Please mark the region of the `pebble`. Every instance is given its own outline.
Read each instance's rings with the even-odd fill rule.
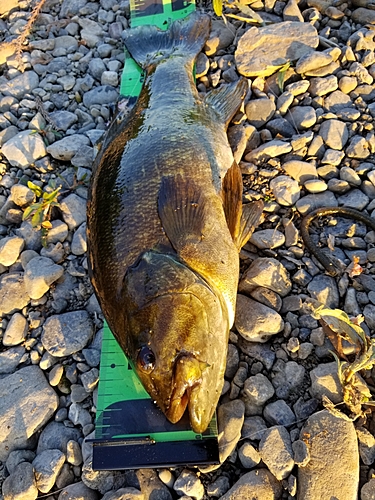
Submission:
[[[299,187],[298,182],[294,180],[287,176],[281,175],[270,181],[270,188],[274,195],[278,204],[285,206],[293,206],[300,197],[300,191]]]
[[[260,469],[246,473],[242,476],[240,478],[226,494],[222,496],[220,500],[246,500],[250,498],[257,500],[275,500],[281,497],[282,487],[280,482],[276,480],[274,476],[267,469]]]
[[[27,462],[22,462],[17,466],[12,474],[5,479],[1,489],[5,500],[35,500],[38,496],[38,489],[34,475],[33,466]]]
[[[17,345],[21,343],[25,340],[28,329],[28,324],[27,320],[21,313],[16,313],[12,315],[4,333],[3,340],[3,346],[13,346]]]
[[[284,426],[278,426],[270,427],[263,435],[259,445],[259,451],[261,458],[273,475],[279,480],[286,478],[290,473],[294,466],[293,452],[289,433]]]
[[[257,375],[250,377],[245,380],[242,392],[244,403],[245,401],[246,412],[246,416],[255,415],[261,415],[264,404],[273,396],[275,391],[270,381],[263,374],[259,373]]]
[[[71,484],[65,487],[60,493],[57,500],[99,500],[99,496],[98,492],[89,488],[82,482],[76,482],[78,483]]]
[[[311,457],[306,466],[298,468],[298,483],[299,495],[306,500],[311,500],[319,497],[333,496],[340,500],[356,500],[357,496],[359,477],[359,461],[357,439],[353,423],[330,414],[326,409],[310,416],[301,433],[300,439],[306,443]],[[325,479],[329,477],[329,482]]]
[[[249,241],[259,249],[272,249],[281,246],[285,243],[285,238],[284,234],[279,231],[275,229],[266,229],[262,230],[259,230],[253,233]]]
[[[198,477],[191,471],[184,469],[174,482],[173,489],[180,495],[187,495],[196,500],[202,500],[204,495],[204,488],[202,483]]]
[[[318,45],[318,36],[315,28],[307,23],[288,21],[277,24],[270,28],[269,26],[261,27],[253,27],[247,30],[244,35],[240,38],[235,55],[235,60],[237,68],[240,74],[248,77],[253,76],[267,76],[276,72],[283,61],[295,61],[314,48]],[[267,52],[262,48],[267,45]],[[275,61],[281,61],[278,65]]]
[[[272,336],[282,331],[284,327],[284,322],[281,316],[276,311],[245,296],[239,294],[237,297],[237,301],[235,321],[235,326],[239,333],[247,340],[253,342],[265,342]]]
[[[35,257],[27,263],[25,268],[24,281],[25,288],[31,299],[40,299],[49,289],[51,284],[57,280],[62,276],[64,271],[63,267],[54,263],[50,258],[44,257]]]
[[[47,153],[45,144],[41,136],[37,133],[30,134],[32,133],[27,130],[18,133],[9,139],[2,147],[2,152],[11,165],[20,168],[25,169],[31,166],[39,159],[44,157]]]
[[[276,425],[282,425],[289,426],[295,422],[295,416],[293,412],[289,407],[284,400],[278,400],[265,406],[264,411],[264,416],[265,420],[271,424]]]
[[[268,288],[283,297],[289,293],[292,287],[288,272],[283,265],[275,259],[271,258],[257,258],[249,267],[244,274],[239,285],[239,291],[245,293],[249,293],[259,286]]]
[[[57,141],[47,147],[47,153],[51,155],[54,158],[63,161],[68,161],[72,159],[75,154],[79,152],[82,147],[89,144],[89,140],[86,136],[79,134],[73,134]]]
[[[75,311],[57,315],[50,316],[45,322],[43,326],[43,331],[41,339],[44,347],[51,355],[58,357],[66,356],[79,351],[86,346],[93,336],[93,325],[88,313],[84,310],[79,311]]]
[[[57,477],[65,461],[65,455],[60,450],[54,449],[50,449],[44,451],[37,455],[37,456],[32,463],[37,487],[40,492],[45,493],[49,492],[55,483]]]
[[[333,403],[338,403],[342,401],[342,389],[339,380],[337,370],[337,362],[332,362],[321,364],[315,368],[310,372],[311,384],[310,392],[312,396],[319,400],[324,396],[328,397]]]
[[[30,446],[34,433],[44,426],[52,416],[58,405],[58,398],[55,392],[47,382],[41,370],[38,366],[27,366],[4,378],[0,387],[0,460],[5,461],[11,451]],[[21,407],[23,408],[23,417],[21,421],[17,416],[18,412]],[[7,432],[9,428],[13,429],[11,433]]]
[[[62,200],[60,204],[60,209],[61,209],[64,221],[68,226],[69,229],[72,230],[76,228],[82,224],[86,219],[86,201],[82,198],[76,194],[72,193]]]

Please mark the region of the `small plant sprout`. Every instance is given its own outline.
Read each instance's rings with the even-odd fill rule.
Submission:
[[[61,190],[61,186],[58,187],[51,192],[43,191],[41,187],[29,181],[28,186],[35,194],[40,199],[25,209],[23,216],[23,220],[30,219],[33,227],[37,229],[41,229],[42,235],[42,242],[43,246],[46,246],[46,238],[49,230],[52,226],[49,220],[50,215],[50,211],[53,206],[60,206],[57,200]]]
[[[354,420],[359,417],[364,416],[369,410],[363,410],[362,406],[375,406],[375,401],[371,400],[371,391],[359,372],[362,370],[370,370],[375,364],[375,339],[369,337],[359,325],[363,320],[362,316],[351,320],[345,312],[339,309],[329,309],[322,306],[314,310],[313,317],[319,320],[325,332],[332,342],[338,354],[331,352],[337,363],[339,379],[343,390],[343,401],[351,413],[349,419]],[[350,362],[343,352],[342,345],[343,339],[355,346],[354,359]],[[333,411],[334,405],[326,398],[326,407],[337,415],[347,419],[349,418],[337,410]],[[345,359],[343,362],[340,357]]]

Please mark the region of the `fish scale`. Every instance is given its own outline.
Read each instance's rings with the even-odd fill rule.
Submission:
[[[218,462],[217,426],[215,414],[203,436],[193,432],[188,421],[181,421],[177,424],[169,424],[163,414],[155,407],[109,328],[105,322],[103,332],[94,445],[93,450],[93,470],[109,470],[142,467],[171,466],[181,464],[209,464]],[[131,0],[130,5],[132,27],[147,24],[153,24],[165,29],[170,20],[182,18],[195,10],[195,3],[178,0],[172,2],[148,0]],[[121,97],[131,102],[137,98],[141,90],[144,76],[141,69],[127,53],[120,88]],[[135,412],[135,421],[138,414],[148,415],[153,424],[146,429],[139,428],[132,419],[120,417],[126,411],[130,413]],[[177,141],[173,136],[170,140]]]

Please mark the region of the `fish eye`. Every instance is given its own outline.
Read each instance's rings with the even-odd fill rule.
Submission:
[[[152,372],[154,370],[156,358],[152,350],[147,346],[143,346],[140,350],[138,354],[137,361],[137,365],[143,372],[148,373]]]

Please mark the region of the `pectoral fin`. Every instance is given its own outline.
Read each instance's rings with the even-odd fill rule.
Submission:
[[[160,218],[165,232],[176,252],[181,254],[186,246],[198,244],[204,237],[203,229],[207,204],[202,194],[191,180],[185,179],[179,174],[173,177],[163,177],[158,200],[158,209]]]
[[[245,96],[249,88],[247,80],[244,78],[227,85],[224,85],[207,93],[205,97],[205,103],[211,106],[217,113],[227,128],[229,123],[240,107]]]
[[[228,170],[224,178],[222,191],[224,210],[229,230],[233,240],[238,250],[248,241],[259,222],[264,206],[262,201],[258,201],[243,205],[242,202],[242,192],[243,188],[241,170],[235,161]]]

